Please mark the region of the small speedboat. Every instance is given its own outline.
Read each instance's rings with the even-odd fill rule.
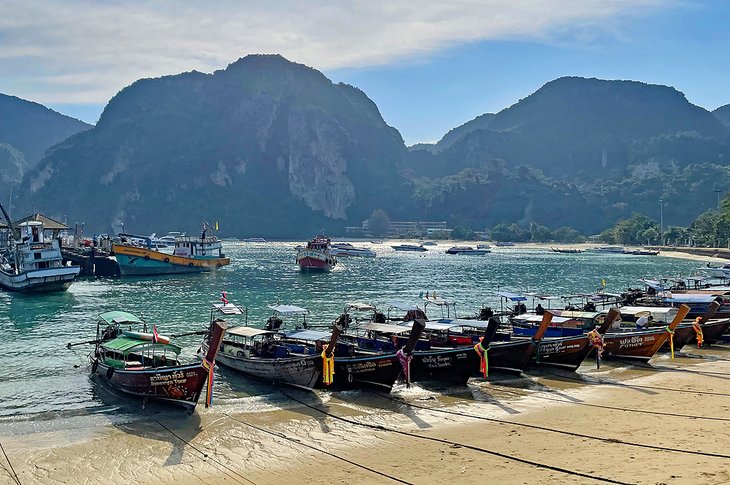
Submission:
[[[331,254],[337,256],[343,256],[360,257],[373,258],[377,255],[375,252],[367,248],[358,248],[349,243],[332,243],[330,251]]]
[[[422,245],[408,244],[403,244],[399,245],[391,246],[395,251],[406,252],[424,252],[429,250]]]
[[[475,249],[470,246],[453,246],[446,251],[447,254],[470,255],[483,255],[491,252],[487,249]]]

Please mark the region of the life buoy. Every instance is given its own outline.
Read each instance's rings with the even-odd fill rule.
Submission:
[[[165,257],[164,260],[165,263],[169,263],[169,261],[170,261],[168,257]]]
[[[107,379],[111,380],[114,373],[114,369],[113,367],[109,367],[106,374],[107,378]]]
[[[93,359],[92,362],[91,369],[92,373],[95,373],[97,371],[98,367],[98,359]]]

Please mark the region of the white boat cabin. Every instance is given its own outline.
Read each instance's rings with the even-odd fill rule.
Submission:
[[[176,238],[175,242],[174,255],[177,256],[192,258],[221,258],[225,257],[222,251],[222,242],[215,237],[199,238],[185,236],[181,236]]]
[[[44,232],[44,224],[40,221],[35,221],[31,220],[22,223],[17,226],[20,233],[20,240],[16,245],[17,270],[22,272],[40,269],[55,268],[62,266],[62,258],[58,239],[51,236]]]

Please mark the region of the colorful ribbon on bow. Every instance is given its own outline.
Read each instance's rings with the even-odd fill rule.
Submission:
[[[696,333],[696,336],[698,348],[701,348],[703,343],[704,339],[702,328],[700,323],[702,318],[701,317],[697,317],[694,322],[693,324],[693,328]]]
[[[202,363],[203,368],[208,371],[207,382],[206,396],[205,407],[208,408],[212,406],[213,396],[214,369],[214,363],[206,359],[204,359]]]
[[[404,374],[406,379],[407,387],[410,387],[410,380],[411,382],[410,373],[410,364],[412,359],[412,355],[406,355],[403,351],[403,349],[401,349],[396,352],[396,356],[402,366]]]
[[[485,379],[488,377],[488,352],[490,348],[489,344],[486,348],[483,345],[483,337],[480,337],[479,342],[474,345],[474,349],[480,357],[480,371]]]
[[[603,339],[598,330],[594,328],[594,329],[587,334],[590,343],[597,351],[596,353],[597,369],[600,369],[601,361],[604,350],[605,343]]]
[[[323,364],[322,381],[324,385],[329,385],[333,383],[334,377],[334,351],[330,357],[327,357],[327,349],[328,345],[324,345],[323,350],[321,356],[323,360]]]
[[[675,331],[671,329],[670,329],[668,325],[665,329],[669,334],[670,344],[671,355],[671,359],[675,359],[674,345],[673,338]]]

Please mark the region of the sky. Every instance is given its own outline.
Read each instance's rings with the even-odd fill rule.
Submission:
[[[548,81],[565,75],[634,80],[673,86],[686,94],[690,102],[711,110],[730,102],[730,28],[730,0],[482,0],[365,2],[352,0],[255,2],[243,0],[157,0],[142,2],[135,0],[0,0],[0,92],[38,102],[64,113],[94,124],[110,97],[137,79],[191,71],[213,72],[246,55],[256,53],[276,53],[321,70],[334,82],[345,82],[361,88],[377,104],[385,120],[400,131],[407,144],[436,141],[450,129],[486,112],[497,112],[526,97]]]

